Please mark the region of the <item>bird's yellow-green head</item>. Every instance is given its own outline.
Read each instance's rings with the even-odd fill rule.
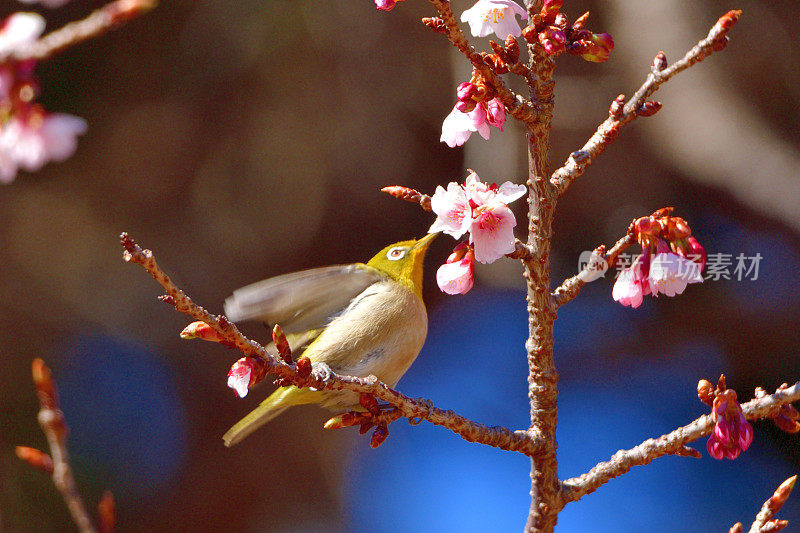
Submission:
[[[438,233],[431,233],[418,240],[410,240],[398,242],[390,245],[379,252],[366,264],[387,274],[393,279],[403,284],[422,299],[422,286],[423,262],[427,248]]]

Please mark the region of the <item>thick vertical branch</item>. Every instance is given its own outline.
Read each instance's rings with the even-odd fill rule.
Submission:
[[[537,122],[528,127],[529,177],[529,227],[528,243],[534,255],[524,262],[527,285],[527,302],[529,318],[529,337],[526,343],[529,370],[528,391],[531,409],[531,424],[528,432],[545,444],[543,451],[532,460],[531,475],[531,506],[525,532],[553,531],[560,507],[560,485],[557,475],[556,442],[555,438],[557,419],[557,385],[558,377],[553,358],[553,325],[556,315],[556,308],[550,293],[550,265],[549,258],[553,218],[557,195],[548,178],[549,150],[549,136],[552,118],[554,81],[552,77],[555,66],[553,59],[546,55],[539,45],[530,47],[532,66],[537,76],[532,95],[535,106],[542,110]]]

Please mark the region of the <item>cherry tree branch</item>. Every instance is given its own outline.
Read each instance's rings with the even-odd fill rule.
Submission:
[[[157,0],[115,0],[93,12],[85,19],[67,24],[61,28],[44,36],[31,45],[12,53],[14,59],[20,61],[30,59],[40,60],[45,59],[59,52],[82,42],[99,36],[138,16],[151,10],[156,6]],[[0,61],[6,60],[8,56],[0,57]]]
[[[553,355],[553,325],[557,314],[550,290],[550,254],[555,210],[558,196],[547,178],[549,163],[550,133],[554,104],[554,58],[546,54],[541,44],[528,45],[531,69],[535,72],[535,82],[531,87],[531,97],[541,109],[539,120],[533,124],[528,124],[527,138],[528,144],[528,201],[529,205],[527,246],[531,252],[530,256],[523,260],[528,318],[528,337],[525,344],[528,367],[528,395],[530,406],[530,420],[529,433],[547,444],[541,454],[531,459],[531,503],[525,529],[526,533],[553,531],[556,522],[560,495],[560,484],[557,473],[557,451],[556,428],[557,424],[558,374]]]
[[[39,397],[40,409],[37,417],[41,428],[47,439],[50,451],[50,455],[33,448],[17,447],[16,452],[19,458],[31,465],[52,475],[53,484],[61,494],[78,529],[83,533],[93,533],[99,531],[86,509],[75,483],[70,464],[66,441],[68,430],[63,413],[60,409],[56,387],[51,376],[50,370],[42,360],[37,358],[32,363],[33,380]]]
[[[515,451],[530,456],[537,454],[544,444],[523,430],[514,431],[500,426],[487,427],[448,410],[444,410],[434,407],[430,401],[422,398],[410,398],[389,387],[372,376],[364,378],[337,374],[329,369],[318,366],[306,372],[298,362],[289,364],[271,354],[260,344],[246,337],[223,315],[214,315],[196,304],[181,290],[176,286],[157,264],[151,251],[142,248],[124,232],[120,238],[124,249],[123,260],[142,266],[163,288],[168,295],[161,298],[179,311],[210,326],[217,335],[246,355],[261,359],[267,372],[299,387],[312,387],[318,390],[347,390],[369,395],[386,402],[398,410],[401,415],[411,420],[425,420],[448,429],[470,442],[476,442],[509,451]]]
[[[538,119],[538,111],[521,96],[508,89],[501,78],[484,61],[482,55],[474,50],[459,27],[451,8],[449,0],[429,0],[437,10],[445,28],[443,33],[458,50],[463,53],[472,64],[474,68],[480,72],[484,78],[493,88],[511,116],[527,124],[534,124]]]
[[[606,148],[617,136],[622,127],[639,116],[648,116],[654,114],[661,107],[660,103],[646,101],[661,85],[680,72],[703,60],[714,52],[722,50],[727,42],[727,33],[740,17],[741,11],[733,10],[722,16],[711,29],[706,38],[700,41],[680,60],[665,68],[661,68],[666,62],[662,52],[657,56],[652,69],[645,82],[626,103],[623,95],[618,96],[611,105],[608,118],[598,126],[596,131],[581,149],[572,153],[563,166],[553,173],[550,180],[560,194],[564,193],[569,187]]]
[[[784,481],[767,501],[766,500],[750,528],[748,533],[764,533],[782,530],[788,524],[788,520],[774,520],[773,517],[779,511],[790,495],[793,489],[797,479],[797,474]]]
[[[622,450],[613,455],[609,461],[599,463],[587,473],[567,480],[562,483],[562,505],[578,500],[587,494],[591,493],[607,482],[626,473],[634,466],[645,465],[659,457],[672,454],[683,455],[682,451],[685,445],[711,433],[715,427],[711,415],[703,415],[690,423],[656,439],[650,439],[629,450]],[[800,400],[800,381],[790,387],[779,389],[773,394],[754,399],[740,406],[744,415],[748,420],[772,418],[779,414],[781,406]]]
[[[576,275],[565,280],[553,293],[553,298],[556,306],[559,307],[575,298],[586,284],[602,276],[596,274],[599,272],[603,273],[615,263],[617,257],[636,242],[632,234],[628,234],[617,241],[611,249],[606,252],[605,247],[602,245],[595,249],[591,259],[583,269]]]

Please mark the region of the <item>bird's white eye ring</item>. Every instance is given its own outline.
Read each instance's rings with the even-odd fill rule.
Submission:
[[[386,255],[387,259],[394,261],[402,259],[406,255],[406,251],[404,247],[396,247],[389,250]]]

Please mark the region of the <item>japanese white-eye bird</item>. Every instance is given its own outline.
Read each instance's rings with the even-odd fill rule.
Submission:
[[[412,364],[423,346],[427,333],[427,313],[422,297],[423,261],[428,246],[437,234],[433,232],[418,240],[403,241],[387,246],[367,262],[318,268],[278,276],[238,289],[225,301],[225,314],[233,321],[257,319],[270,324],[279,324],[284,331],[294,354],[307,357],[314,363],[323,363],[336,373],[361,377],[373,375],[392,388]],[[312,403],[333,409],[361,410],[357,394],[351,391],[319,391],[293,386],[279,388],[223,436],[226,446],[232,446],[291,406]]]

